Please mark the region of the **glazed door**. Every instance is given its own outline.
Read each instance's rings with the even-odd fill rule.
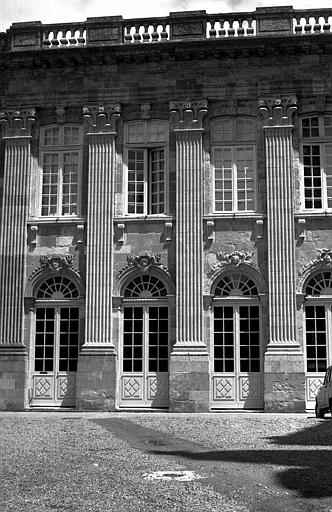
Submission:
[[[45,406],[66,407],[75,406],[76,377],[79,343],[79,307],[37,307],[36,312],[32,389],[32,406]]]
[[[232,306],[220,305],[214,307],[214,337],[212,345],[212,408],[222,408],[255,409],[263,407],[262,356],[260,342],[260,313],[258,305],[236,305]]]
[[[123,327],[123,341],[121,349],[120,368],[120,397],[119,406],[124,407],[135,407],[139,408],[154,407],[168,407],[168,364],[169,352],[168,329],[168,306],[141,306],[125,307],[123,312],[124,316]]]
[[[323,383],[326,370],[328,366],[332,364],[332,305],[316,304],[305,306],[305,330],[306,352],[306,408],[312,411],[315,407],[316,394],[319,388]]]

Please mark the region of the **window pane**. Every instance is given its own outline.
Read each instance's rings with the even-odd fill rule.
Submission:
[[[144,214],[144,194],[145,184],[144,175],[145,177],[144,169],[145,161],[144,154],[144,150],[128,150],[128,213],[139,214]]]
[[[156,150],[151,150],[150,155],[150,182],[149,184],[150,190],[149,194],[150,198],[150,214],[160,214],[165,213],[165,198],[164,194],[165,186],[164,179],[165,157],[165,149],[158,149]]]
[[[321,170],[320,147],[319,145],[305,145],[303,148],[304,182],[305,208],[307,209],[322,208],[322,187]]]

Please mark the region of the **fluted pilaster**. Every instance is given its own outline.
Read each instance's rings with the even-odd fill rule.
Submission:
[[[274,99],[264,99],[259,102],[259,109],[265,120],[264,132],[265,136],[266,162],[267,196],[268,236],[269,300],[270,330],[270,347],[296,343],[296,293],[294,215],[294,193],[292,159],[292,115],[296,108],[296,97],[291,97]]]
[[[202,151],[203,117],[207,110],[207,101],[170,103],[171,117],[176,138],[176,228],[176,259],[177,263],[176,282],[176,293],[177,297],[176,312],[177,340],[173,351],[194,351],[205,346],[203,339],[203,302],[202,287],[203,265],[203,232],[202,219],[203,209],[202,170],[203,162]]]
[[[31,130],[35,117],[35,110],[10,110],[0,113],[0,122],[3,128],[4,150],[4,175],[2,209],[0,229],[0,345],[23,346],[23,320],[24,310],[23,305],[24,291],[26,244],[26,224],[28,216],[29,190],[31,167],[31,154],[30,150]]]
[[[120,105],[111,105],[106,107],[84,107],[84,118],[88,129],[87,133],[89,144],[89,172],[88,195],[87,244],[86,310],[86,328],[84,349],[95,348],[106,348],[112,346],[112,290],[113,256],[112,252],[113,238],[113,188],[115,165],[115,140],[116,136],[115,127],[116,121],[120,114]]]

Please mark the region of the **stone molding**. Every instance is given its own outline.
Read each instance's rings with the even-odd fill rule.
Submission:
[[[36,119],[36,112],[35,108],[25,108],[21,109],[11,109],[5,110],[0,112],[0,122],[2,126],[2,134],[4,138],[21,137],[31,137],[32,126]]]
[[[297,109],[297,99],[295,95],[289,95],[291,96],[261,98],[258,103],[258,109],[265,122],[264,128],[270,128],[279,127],[292,126],[292,118]]]
[[[203,129],[203,119],[208,110],[208,103],[207,99],[202,99],[198,100],[172,101],[169,103],[170,115],[170,123],[174,130],[188,130]]]
[[[99,134],[116,133],[116,123],[120,116],[121,110],[121,105],[118,103],[108,105],[104,106],[101,105],[97,106],[83,106],[83,115],[84,123],[86,128],[87,134]]]

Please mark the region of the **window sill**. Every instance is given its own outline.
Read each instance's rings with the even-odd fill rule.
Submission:
[[[223,219],[253,219],[258,220],[266,218],[266,214],[259,213],[253,212],[247,212],[243,213],[237,212],[231,212],[229,213],[213,213],[208,215],[204,215],[204,220]]]
[[[159,222],[171,221],[175,220],[175,216],[165,215],[137,215],[133,216],[127,215],[128,216],[124,216],[114,217],[114,222],[119,223],[131,221],[129,222],[140,222],[144,221]]]
[[[53,224],[82,224],[86,222],[86,218],[85,217],[69,216],[67,217],[46,217],[30,218],[27,222],[28,225],[32,225]]]
[[[313,210],[303,210],[305,211],[295,213],[295,218],[328,218],[332,217],[332,209],[331,211]]]

